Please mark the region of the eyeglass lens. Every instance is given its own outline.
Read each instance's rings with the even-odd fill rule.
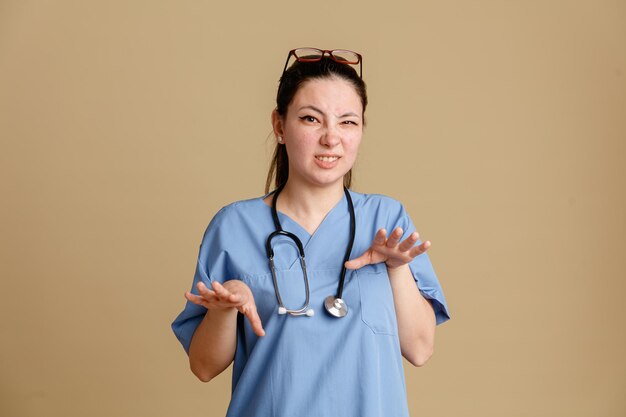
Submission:
[[[304,62],[311,61],[316,61],[322,58],[324,54],[324,51],[314,48],[299,48],[294,51],[294,54],[297,59]],[[354,52],[346,50],[334,50],[330,51],[330,55],[334,60],[342,63],[351,64],[359,64],[359,56]]]

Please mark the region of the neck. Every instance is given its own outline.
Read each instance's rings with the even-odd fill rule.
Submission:
[[[317,229],[326,216],[330,211],[344,197],[343,183],[326,187],[306,187],[293,181],[288,181],[280,195],[277,202],[277,210],[287,215],[312,235]],[[271,206],[271,200],[272,196],[268,196],[268,200],[267,204]]]
[[[301,218],[311,216],[315,217],[324,216],[343,198],[344,194],[343,183],[336,184],[326,187],[306,187],[300,184],[296,184],[292,181],[288,181],[280,195],[278,205],[283,211],[290,212],[291,214]]]

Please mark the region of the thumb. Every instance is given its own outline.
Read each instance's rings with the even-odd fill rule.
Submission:
[[[260,337],[264,336],[265,332],[262,326],[262,323],[257,311],[256,307],[254,303],[250,303],[250,304],[244,307],[242,312],[248,319],[255,334]]]
[[[368,252],[365,252],[365,253],[358,257],[354,259],[348,261],[343,265],[348,269],[355,270],[360,268],[371,263],[369,261],[369,256]]]

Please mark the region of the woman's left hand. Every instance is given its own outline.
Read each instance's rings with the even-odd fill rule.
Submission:
[[[366,265],[385,262],[388,268],[394,269],[409,263],[417,256],[425,252],[431,245],[429,241],[426,241],[417,246],[414,246],[420,236],[415,232],[408,236],[404,241],[400,242],[403,232],[402,228],[398,227],[387,237],[386,229],[379,229],[375,236],[370,248],[360,256],[345,263],[346,269],[358,269]]]

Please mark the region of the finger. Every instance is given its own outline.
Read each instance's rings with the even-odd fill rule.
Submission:
[[[211,298],[207,298],[193,294],[193,293],[188,292],[184,295],[189,301],[197,305],[199,305],[208,309],[217,309],[232,308],[236,308],[242,304],[234,302],[221,300],[215,295],[212,295]]]
[[[185,296],[186,299],[194,304],[202,306],[206,308],[208,304],[207,300],[204,298],[200,296],[190,293],[192,292],[187,292],[186,291]]]
[[[228,290],[220,283],[216,281],[212,281],[212,287],[215,292],[215,293],[220,300],[229,300],[232,293]]]
[[[187,291],[184,293],[184,297],[189,301],[195,303],[197,299],[197,298],[201,298],[197,296],[188,291]]]
[[[240,294],[231,293],[227,300],[228,301],[235,304],[236,305],[241,305],[244,300],[244,297]]]
[[[388,240],[387,238],[386,246],[390,248],[395,248],[398,244],[402,236],[403,232],[402,228],[401,227],[397,227],[389,236]]]
[[[243,309],[243,313],[248,319],[255,334],[260,337],[264,336],[265,332],[262,326],[262,323],[254,304],[250,304]]]
[[[399,251],[404,252],[405,252],[412,248],[415,244],[419,238],[419,234],[417,232],[413,232],[408,238],[401,242],[399,246],[398,247]]]
[[[201,296],[207,299],[212,299],[216,297],[216,296],[215,292],[207,288],[207,287],[201,280],[196,286]]]
[[[429,249],[431,245],[431,241],[426,241],[421,244],[412,248],[409,252],[409,256],[413,258],[425,252]]]
[[[216,281],[213,284],[214,289],[219,297],[219,299],[237,305],[242,305],[246,300],[245,295],[240,293],[236,293],[229,289],[228,289],[222,284]]]
[[[383,228],[378,230],[375,236],[373,241],[373,245],[380,245],[380,246],[384,245],[386,241],[386,237],[387,233],[385,229]]]

